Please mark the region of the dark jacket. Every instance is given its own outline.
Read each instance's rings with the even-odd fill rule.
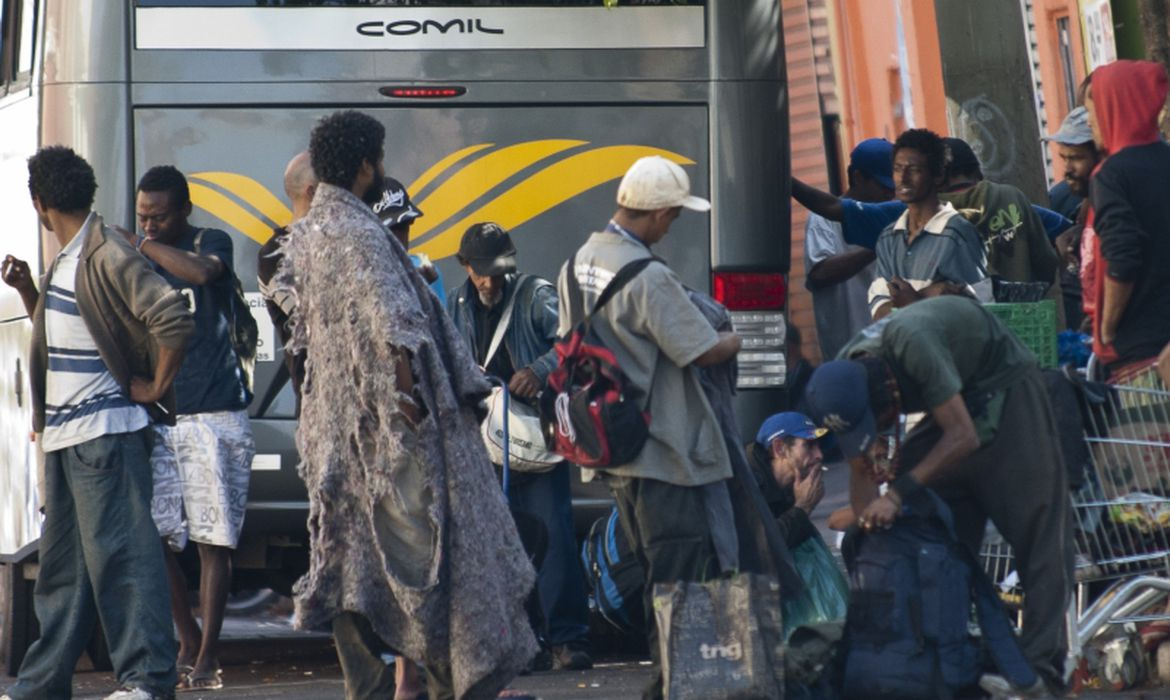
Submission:
[[[819,534],[804,509],[795,507],[795,495],[792,487],[783,488],[778,485],[772,474],[770,457],[766,449],[753,441],[745,447],[749,465],[780,531],[789,549],[793,549],[811,536]]]
[[[159,346],[184,350],[195,327],[185,297],[151,269],[149,261],[134,249],[121,234],[105,226],[101,217],[95,214],[92,218],[77,270],[75,294],[78,309],[107,369],[128,397],[131,377],[153,377]],[[33,314],[33,331],[30,356],[30,381],[35,431],[42,432],[45,424],[45,389],[48,358],[45,324],[46,283],[54,270],[51,266],[40,283],[40,293]],[[168,413],[163,414],[154,406],[145,406],[153,421],[172,422],[175,411],[175,394],[172,386],[159,402]]]
[[[558,299],[555,287],[547,281],[530,274],[507,275],[504,294],[499,304],[506,307],[513,294],[520,293],[513,306],[511,322],[505,333],[500,351],[507,352],[515,369],[531,368],[543,384],[558,361],[553,346],[557,337],[558,317]],[[476,355],[475,305],[478,292],[468,279],[464,284],[452,290],[447,299],[448,310],[452,320],[474,355]]]

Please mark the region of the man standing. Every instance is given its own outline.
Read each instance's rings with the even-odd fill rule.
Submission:
[[[136,211],[143,238],[130,239],[161,276],[185,297],[195,322],[195,334],[175,382],[177,405],[175,426],[155,426],[156,438],[151,459],[154,472],[153,516],[166,545],[172,611],[179,637],[178,665],[181,689],[214,690],[222,687],[217,648],[231,579],[231,555],[238,543],[245,513],[254,443],[246,407],[249,400],[229,333],[232,314],[227,310],[234,294],[233,245],[228,233],[215,229],[196,229],[187,222],[192,209],[186,178],[173,166],[155,166],[144,174],[137,186]],[[187,599],[187,580],[174,553],[185,548],[188,539],[197,545],[201,567],[199,589],[202,630],[196,622]]]
[[[1116,376],[1147,368],[1170,339],[1170,231],[1170,197],[1166,196],[1166,183],[1170,181],[1170,147],[1159,137],[1158,118],[1167,94],[1167,77],[1163,66],[1149,61],[1118,61],[1095,70],[1085,103],[1096,143],[1105,157],[1093,178],[1090,196],[1098,259],[1094,288],[1084,290],[1094,301],[1094,350]]]
[[[151,515],[150,421],[175,414],[173,384],[194,326],[184,300],[91,208],[97,186],[91,166],[66,146],[45,147],[29,160],[29,189],[40,221],[62,247],[37,291],[27,263],[8,256],[3,265],[3,280],[18,291],[34,325],[29,368],[35,427],[45,459],[44,510],[35,601],[42,636],[30,649],[5,700],[65,699],[72,696],[72,671],[99,619],[104,629],[120,687],[105,700],[148,700],[174,697],[176,649],[167,604],[164,561]]]
[[[1089,209],[1088,198],[1090,178],[1100,159],[1088,121],[1087,109],[1078,107],[1068,113],[1057,132],[1042,140],[1058,143],[1058,152],[1064,163],[1063,183],[1077,202],[1075,209],[1071,212],[1074,225],[1058,235],[1054,243],[1061,260],[1060,282],[1063,297],[1066,326],[1071,329],[1079,329],[1084,316],[1082,308],[1082,293],[1079,275],[1080,259],[1080,247]]]
[[[804,395],[813,420],[833,430],[851,466],[851,506],[863,529],[892,525],[902,509],[924,486],[936,490],[952,509],[958,538],[974,554],[978,552],[988,517],[1012,547],[1025,591],[1024,617],[1021,645],[1031,664],[1053,690],[1061,688],[1067,643],[1065,619],[1073,584],[1073,554],[1067,477],[1056,438],[1057,429],[1043,378],[1033,356],[1001,321],[970,299],[948,296],[919,302],[866,329],[841,352],[846,359],[826,363],[815,372]],[[902,441],[898,432],[898,415],[916,412],[929,413]],[[878,497],[879,483],[891,483],[886,495]],[[1021,697],[1044,696],[1039,686]],[[988,679],[992,687],[1001,690],[1002,679]]]
[[[410,245],[410,230],[415,220],[423,216],[423,212],[413,204],[405,187],[397,180],[391,177],[385,177],[385,189],[380,200],[373,205],[373,209],[385,225],[408,253],[412,263],[432,289],[442,304],[447,305],[446,293],[441,273],[425,255],[409,253]]]
[[[467,273],[468,281],[452,291],[447,305],[452,319],[486,373],[507,383],[514,400],[530,403],[535,400],[557,360],[553,346],[558,334],[558,298],[554,286],[537,276],[517,273],[516,249],[508,232],[495,223],[474,223],[464,234],[456,257]],[[512,510],[530,515],[543,525],[547,536],[547,550],[538,572],[539,601],[547,629],[547,643],[552,646],[554,667],[581,671],[592,667],[588,636],[588,607],[573,528],[569,462],[561,462],[545,473],[511,473],[508,498]]]
[[[649,644],[653,658],[658,662],[657,630],[652,605],[653,583],[703,580],[717,573],[713,528],[705,516],[710,488],[731,477],[730,463],[717,420],[703,392],[695,368],[724,362],[738,354],[742,340],[732,332],[717,333],[694,305],[676,274],[660,260],[648,264],[593,317],[592,330],[614,355],[632,384],[647,392],[651,421],[646,445],[633,461],[604,470],[629,542],[645,572],[644,597]],[[690,193],[689,179],[682,168],[663,157],[653,156],[637,160],[624,175],[617,194],[618,209],[604,231],[594,233],[574,255],[574,265],[562,267],[559,279],[559,336],[584,320],[570,310],[568,275],[574,275],[583,295],[583,308],[591,310],[610,279],[627,263],[654,255],[649,248],[663,239],[683,208],[708,212],[711,203]],[[664,689],[657,662],[654,682],[644,693],[644,698],[660,698]]]
[[[877,276],[869,289],[869,305],[873,318],[880,319],[896,308],[902,308],[940,289],[965,288],[982,301],[991,301],[991,284],[987,276],[986,259],[978,231],[949,204],[939,200],[939,191],[945,179],[946,146],[939,136],[926,129],[911,129],[900,135],[894,145],[893,172],[898,200],[906,205],[906,211],[882,232],[876,244]]]
[[[282,245],[284,257],[272,283],[275,292],[296,296],[289,351],[307,353],[297,444],[310,501],[309,534],[311,549],[309,572],[295,586],[296,626],[311,629],[332,623],[349,697],[386,698],[393,692],[384,661],[370,653],[374,638],[427,668],[429,697],[438,699],[490,697],[511,679],[537,650],[522,605],[535,580],[481,442],[475,408],[490,389],[440,304],[370,207],[384,192],[384,127],[370,115],[345,110],[321,119],[310,136],[311,164],[320,181],[307,217],[294,224]]]
[[[846,244],[842,235],[841,225],[811,212],[806,223],[804,250],[807,285],[812,292],[817,334],[822,356],[826,360],[835,357],[840,348],[863,327],[872,321],[867,305],[867,290],[875,278],[873,250]],[[871,138],[861,142],[852,151],[847,173],[849,185],[843,196],[863,202],[883,202],[893,198],[892,161],[892,144],[884,138]]]

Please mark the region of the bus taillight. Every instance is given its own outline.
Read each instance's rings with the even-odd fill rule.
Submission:
[[[737,358],[739,370],[737,385],[739,389],[758,389],[777,388],[784,385],[786,376],[784,304],[786,300],[786,280],[782,274],[730,272],[715,272],[713,278],[713,297],[729,309],[734,329],[741,336],[743,347]]]
[[[713,297],[731,311],[782,310],[786,300],[786,282],[783,274],[728,272],[716,272],[713,276]]]
[[[386,97],[412,99],[438,99],[459,97],[467,93],[467,89],[462,86],[428,87],[406,86],[387,86],[379,89],[380,94]]]

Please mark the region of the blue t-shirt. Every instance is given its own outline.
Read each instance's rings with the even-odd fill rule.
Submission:
[[[194,285],[171,274],[154,262],[153,268],[176,289],[182,292],[193,315],[195,330],[174,383],[178,415],[244,409],[247,404],[235,354],[231,346],[225,306],[233,291],[233,246],[230,236],[222,230],[203,229],[199,253],[204,256],[214,256],[224,264],[225,271],[219,278],[205,285]],[[194,252],[194,242],[200,230],[189,226],[188,231],[171,246],[182,251]]]
[[[443,306],[446,307],[446,293],[443,284],[443,280],[441,272],[437,266],[433,266],[437,276],[435,280],[428,285],[436,295]],[[416,269],[421,267],[422,259],[420,256],[413,254],[408,254]]]

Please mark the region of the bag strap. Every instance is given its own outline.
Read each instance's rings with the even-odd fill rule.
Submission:
[[[568,276],[567,283],[571,312],[574,317],[583,317],[583,322],[588,325],[604,305],[609,301],[627,284],[652,262],[661,261],[656,255],[637,259],[626,264],[616,272],[608,285],[604,288],[588,315],[584,312],[584,296],[576,276],[575,265],[576,253],[569,260],[566,272]]]
[[[531,277],[527,276],[518,276],[516,280],[516,286],[502,312],[483,362],[482,366],[486,369],[497,351],[503,340],[506,330],[510,326],[515,302],[523,290],[524,286]]]
[[[953,548],[971,569],[971,590],[974,600],[980,627],[990,654],[999,672],[1016,687],[1025,688],[1034,685],[1038,676],[1024,655],[994,585],[980,564],[968,549],[958,542],[953,542]]]

